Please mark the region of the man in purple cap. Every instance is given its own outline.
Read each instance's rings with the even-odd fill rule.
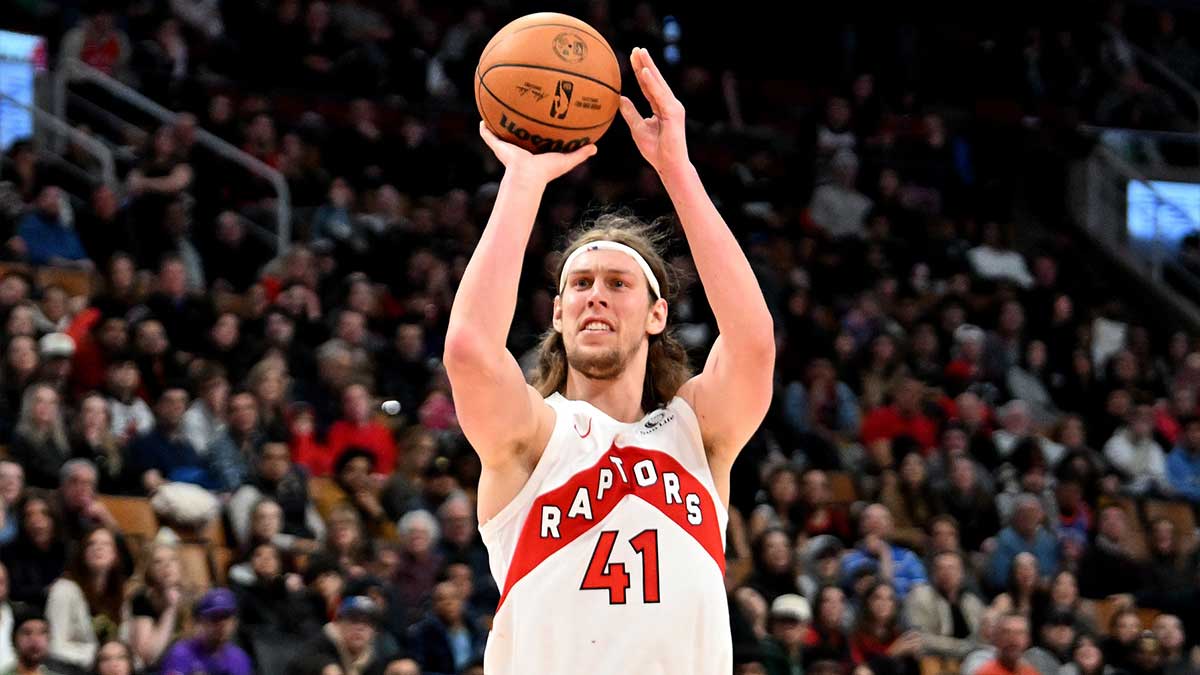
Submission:
[[[231,642],[236,630],[237,601],[233,593],[225,588],[215,588],[204,595],[194,609],[197,622],[196,636],[190,639],[180,640],[173,645],[163,660],[161,669],[162,675],[252,675],[253,670],[247,653]]]

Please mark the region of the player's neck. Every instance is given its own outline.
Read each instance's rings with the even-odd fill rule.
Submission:
[[[567,399],[585,401],[619,422],[633,422],[642,418],[646,412],[642,407],[643,390],[645,375],[645,366],[635,367],[631,365],[615,379],[602,380],[592,379],[569,367],[564,395]]]

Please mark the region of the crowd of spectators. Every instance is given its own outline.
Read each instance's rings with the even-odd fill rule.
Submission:
[[[502,2],[445,4],[356,0],[138,0],[85,4],[24,0],[0,22],[48,34],[55,62],[74,57],[182,113],[171,126],[107,136],[127,152],[118,189],[78,178],[21,141],[6,149],[0,172],[0,445],[0,672],[345,675],[477,674],[498,593],[474,520],[479,462],[457,429],[452,396],[438,357],[454,290],[492,205],[500,168],[474,135],[471,74],[482,44],[521,8]],[[915,674],[931,655],[966,673],[1200,673],[1200,575],[1193,505],[1200,504],[1200,341],[1107,284],[1065,227],[1030,236],[1012,220],[1020,184],[1002,139],[929,64],[939,23],[900,24],[893,33],[841,25],[841,61],[799,99],[718,63],[696,36],[682,41],[652,4],[592,1],[571,8],[625,52],[636,44],[655,48],[688,110],[693,158],[755,267],[778,326],[777,391],[770,414],[734,468],[727,554],[737,673]],[[979,43],[1001,96],[1024,110],[1071,109],[1101,124],[1169,125],[1179,112],[1138,70],[1119,4]],[[555,238],[598,206],[619,204],[648,219],[668,215],[669,200],[618,122],[590,163],[549,187],[529,249],[509,346],[525,367],[551,316]],[[205,150],[196,128],[208,130],[285,174],[294,203],[293,241],[281,250],[258,234],[273,212],[271,191]],[[187,527],[169,519],[198,499],[178,486],[200,485],[213,500],[229,557],[211,556],[211,579],[181,562]],[[693,278],[671,305],[671,321],[697,365],[716,336],[701,286]],[[1198,77],[1196,52],[1176,26],[1196,17],[1160,12],[1150,49],[1187,77]],[[150,538],[133,536],[99,495],[151,498],[165,526]],[[688,272],[687,248],[678,240],[669,257]]]

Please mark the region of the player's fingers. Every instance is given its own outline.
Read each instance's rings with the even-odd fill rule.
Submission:
[[[594,155],[598,152],[598,147],[594,144],[588,144],[577,149],[568,154],[568,156],[578,156],[584,159],[586,159]]]
[[[563,162],[566,167],[564,173],[574,168],[596,154],[598,150],[594,144],[589,144],[563,155]]]
[[[643,68],[649,71],[651,80],[654,84],[659,100],[659,104],[662,112],[672,114],[676,110],[682,107],[678,102],[665,78],[646,49],[642,48],[640,61]]]
[[[633,102],[625,96],[621,96],[619,108],[622,115],[630,129],[638,129],[644,122],[644,121]]]
[[[484,141],[493,152],[499,156],[501,152],[503,143],[486,125],[487,124],[481,121],[480,124],[480,135]]]
[[[656,79],[669,91],[669,87],[666,82],[665,78],[657,66],[647,49],[640,48],[642,67],[648,68]]]
[[[631,51],[630,62],[632,68],[635,73],[645,66],[642,62],[641,49],[636,47]]]
[[[487,127],[486,122],[480,120],[479,127],[479,132],[481,137],[489,146],[493,146],[493,142],[495,138],[494,134]]]
[[[648,102],[654,115],[663,118],[664,101],[662,97],[662,92],[657,82],[655,82],[649,70],[642,68],[637,71],[637,76],[640,87]]]
[[[635,48],[631,52],[630,61],[634,74],[638,81],[640,89],[650,105],[652,114],[661,117],[661,101],[657,100],[659,93],[659,89],[653,79],[646,76],[645,49]]]

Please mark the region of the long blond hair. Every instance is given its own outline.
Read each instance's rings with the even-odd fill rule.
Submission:
[[[644,258],[659,282],[663,297],[670,305],[677,290],[677,272],[668,264],[662,253],[669,235],[665,227],[646,223],[628,213],[618,212],[601,215],[569,235],[554,274],[555,281],[560,277],[567,254],[584,244],[594,241],[609,240],[630,246]],[[676,394],[681,385],[692,375],[687,353],[669,328],[658,335],[649,335],[647,363],[642,395],[642,409],[649,411],[665,406]],[[552,327],[543,335],[537,351],[537,365],[532,378],[532,385],[543,397],[565,390],[568,368],[566,350],[561,334]]]

